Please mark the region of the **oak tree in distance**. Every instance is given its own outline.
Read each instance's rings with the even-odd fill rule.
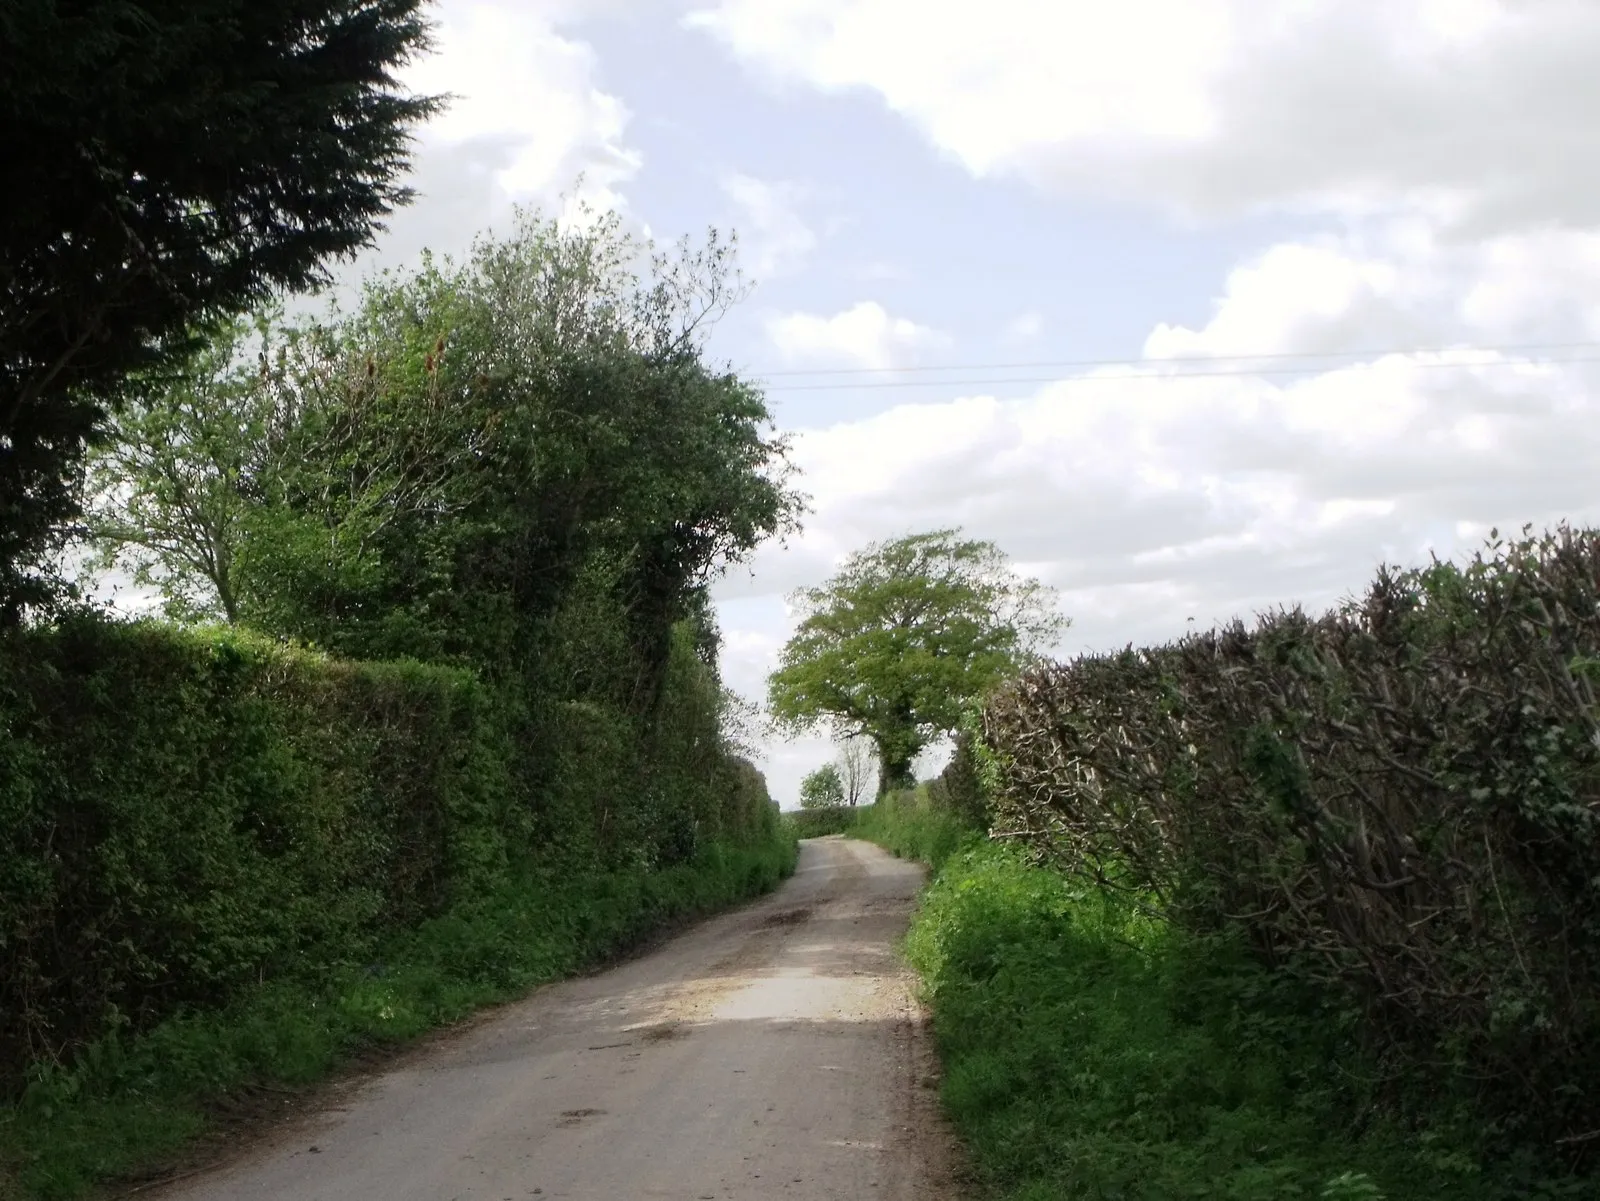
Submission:
[[[800,804],[803,809],[838,808],[845,805],[845,792],[842,778],[837,766],[830,763],[811,771],[802,781],[800,789]]]
[[[777,723],[795,734],[827,725],[840,737],[865,736],[874,743],[879,763],[878,795],[914,784],[913,762],[923,747],[958,728],[963,709],[1054,642],[1068,622],[1057,611],[1054,589],[1014,573],[1005,554],[992,542],[963,539],[959,529],[944,529],[873,544],[851,555],[835,576],[819,587],[801,590],[791,598],[804,615],[768,682],[769,706]]]

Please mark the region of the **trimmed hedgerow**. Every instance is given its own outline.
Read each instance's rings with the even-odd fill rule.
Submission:
[[[611,747],[609,758],[559,756],[535,788],[516,771],[534,755],[526,713],[465,670],[411,663],[350,663],[235,631],[77,618],[0,640],[0,956],[0,1075],[10,1103],[0,1108],[0,1195],[75,1198],[99,1181],[159,1162],[205,1125],[216,1097],[265,1082],[307,1082],[363,1044],[406,1037],[621,950],[668,924],[768,890],[793,869],[796,849],[758,770],[730,752],[719,734],[715,678],[683,632],[674,635],[659,705],[648,723],[595,703],[546,702],[598,731],[588,745]],[[583,837],[575,844],[540,840],[554,814]]]
[[[1196,635],[1169,646],[1085,658],[1032,671],[989,705],[984,724],[1001,773],[995,821],[1042,856],[1113,891],[1131,889],[1196,936],[1231,930],[1265,963],[1353,1005],[1392,1096],[1432,1113],[1446,1095],[1471,1103],[1490,1143],[1584,1156],[1600,1123],[1600,714],[1593,685],[1600,656],[1600,531],[1566,529],[1491,546],[1468,562],[1383,573],[1363,598],[1321,618],[1290,611]]]
[[[502,878],[519,817],[510,803],[504,747],[485,692],[467,672],[423,665],[342,663],[243,633],[83,619],[53,630],[13,633],[1,645],[0,820],[7,834],[0,856],[0,1010],[8,1014],[0,1039],[0,1078],[16,1083],[28,1062],[68,1060],[74,1048],[117,1029],[138,1031],[179,1010],[221,1004],[262,981],[360,961],[381,934],[431,917]]]

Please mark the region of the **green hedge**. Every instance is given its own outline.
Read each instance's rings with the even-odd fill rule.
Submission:
[[[541,720],[467,671],[410,663],[350,663],[239,632],[82,618],[0,637],[0,1015],[0,1197],[76,1198],[100,1181],[155,1164],[203,1126],[214,1098],[263,1081],[310,1081],[366,1042],[402,1038],[611,955],[675,922],[768,890],[793,870],[797,849],[755,767],[731,754],[720,734],[716,675],[678,631],[655,713],[638,718],[597,702],[543,698]]]
[[[1265,962],[1351,1004],[1396,1094],[1428,1114],[1447,1096],[1472,1105],[1507,1152],[1555,1148],[1582,1158],[1600,1130],[1600,583],[1600,530],[1560,530],[1491,545],[1465,563],[1380,573],[1364,596],[1317,618],[1294,609],[1192,635],[1174,644],[1037,667],[990,700],[983,722],[998,767],[995,824],[1043,857],[1112,889],[1138,891],[1193,934],[1235,929]]]
[[[783,821],[797,838],[810,838],[850,832],[855,822],[858,810],[852,807],[840,806],[823,807],[789,811],[783,814]]]
[[[724,750],[702,666],[686,645],[671,660],[665,706],[648,728],[601,705],[563,701],[565,744],[528,745],[529,726],[511,726],[497,695],[465,671],[427,665],[348,663],[237,632],[79,619],[53,630],[12,633],[0,645],[0,819],[8,836],[0,852],[0,1094],[16,1095],[31,1064],[71,1062],[77,1050],[109,1034],[144,1031],[170,1014],[218,1006],[273,979],[320,975],[371,960],[378,939],[492,895],[527,861],[567,875],[647,873],[694,861],[709,849],[780,846],[786,838],[758,770]],[[532,787],[517,770],[540,755],[555,768]],[[571,836],[554,841],[553,816]]]
[[[0,645],[0,817],[6,836],[0,859],[0,1079],[14,1088],[28,1062],[69,1059],[73,1049],[119,1028],[141,1029],[180,1009],[219,1004],[264,980],[358,961],[382,933],[422,921],[501,878],[519,818],[509,800],[505,751],[485,692],[468,673],[414,664],[345,664],[238,633],[80,619],[51,632],[13,632]]]

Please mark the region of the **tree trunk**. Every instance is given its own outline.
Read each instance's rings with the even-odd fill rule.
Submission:
[[[877,798],[881,799],[890,792],[914,787],[916,782],[913,767],[914,756],[890,752],[880,747]]]

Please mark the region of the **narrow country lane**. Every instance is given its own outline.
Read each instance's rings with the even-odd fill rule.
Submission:
[[[166,1201],[523,1201],[530,1197],[622,1201],[638,1198],[938,1199],[952,1197],[950,1144],[931,1086],[935,1062],[896,945],[906,928],[922,870],[864,843],[832,838],[804,843],[798,873],[771,897],[700,925],[647,955],[602,974],[553,985],[376,1076],[352,1083],[318,1113],[281,1130],[238,1161],[160,1192]]]

